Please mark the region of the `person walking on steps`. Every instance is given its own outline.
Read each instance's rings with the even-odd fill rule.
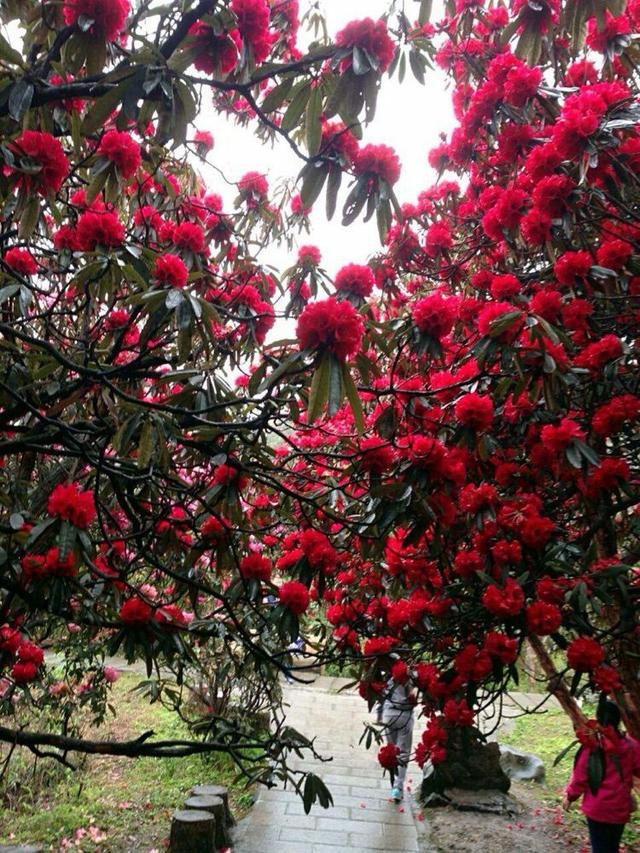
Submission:
[[[563,808],[567,811],[573,802],[582,797],[582,811],[587,819],[592,853],[618,853],[624,828],[635,806],[633,794],[634,777],[640,777],[640,744],[620,730],[621,715],[618,707],[611,700],[600,701],[597,713],[598,730],[589,738],[591,742],[583,745],[577,754],[572,776],[565,793]]]
[[[387,683],[385,694],[378,711],[379,721],[384,727],[384,734],[388,743],[393,744],[399,749],[398,766],[395,776],[392,781],[391,798],[397,802],[403,800],[407,768],[411,756],[414,724],[414,702],[403,676],[406,665],[399,660],[392,668],[392,676]]]

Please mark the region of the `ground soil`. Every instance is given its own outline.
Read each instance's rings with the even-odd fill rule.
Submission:
[[[424,847],[426,853],[532,853],[587,853],[589,849],[586,827],[580,815],[565,815],[559,808],[550,806],[541,799],[539,790],[534,783],[513,783],[510,794],[522,806],[522,814],[515,818],[459,811],[449,807],[428,809],[423,812],[428,829],[428,840]],[[640,853],[640,844],[634,843],[624,849],[627,853]]]

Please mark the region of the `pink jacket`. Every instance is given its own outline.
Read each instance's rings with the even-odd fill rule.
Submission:
[[[596,795],[591,794],[588,784],[587,767],[589,752],[588,748],[583,748],[576,763],[571,779],[566,791],[569,800],[574,801],[583,795],[582,811],[588,817],[597,821],[616,824],[627,823],[631,813],[631,794],[634,776],[640,776],[640,743],[624,734],[621,738],[621,746],[619,757],[620,773],[609,755],[605,759],[605,776]]]

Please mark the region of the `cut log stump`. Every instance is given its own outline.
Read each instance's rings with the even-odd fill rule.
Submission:
[[[206,796],[202,795],[189,797],[185,803],[185,809],[207,812],[214,816],[215,822],[215,841],[216,849],[223,849],[231,846],[231,838],[226,826],[226,814],[223,800],[217,796]]]
[[[229,803],[229,793],[226,787],[219,785],[196,785],[190,793],[194,796],[212,796],[219,797],[223,802],[225,810],[225,820],[227,826],[234,826],[236,822],[231,811]]]
[[[173,815],[170,838],[169,853],[216,853],[216,818],[210,811],[191,809],[187,808],[183,810],[176,810]]]

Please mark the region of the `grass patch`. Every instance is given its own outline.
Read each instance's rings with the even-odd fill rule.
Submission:
[[[563,712],[551,710],[544,713],[520,717],[516,720],[513,731],[500,736],[500,743],[508,744],[522,751],[535,754],[543,760],[546,772],[546,780],[543,785],[531,784],[536,786],[539,797],[550,806],[558,807],[562,801],[564,790],[570,778],[577,746],[554,767],[553,763],[557,755],[575,739],[571,722]],[[640,825],[635,814],[626,829],[623,840],[629,851],[640,851]],[[578,805],[574,805],[567,817],[569,823],[585,823]],[[586,716],[592,716],[590,709],[584,708]]]
[[[236,781],[237,772],[231,760],[225,755],[197,756],[172,759],[131,759],[106,756],[90,757],[76,773],[61,767],[36,763],[26,754],[20,754],[10,766],[9,773],[0,790],[10,802],[10,808],[4,808],[0,830],[0,843],[33,843],[58,849],[65,838],[74,841],[74,849],[82,851],[149,851],[162,846],[169,833],[171,813],[183,803],[190,789],[197,784],[222,784],[229,788],[232,808],[237,817],[244,815],[253,802],[252,792],[243,781]],[[158,704],[151,705],[130,690],[140,681],[137,675],[124,674],[114,687],[113,698],[118,714],[117,718],[99,731],[99,736],[123,740],[153,729],[158,739],[183,738],[187,733],[186,727],[175,715]],[[18,780],[23,787],[19,796],[9,799],[6,795]]]

